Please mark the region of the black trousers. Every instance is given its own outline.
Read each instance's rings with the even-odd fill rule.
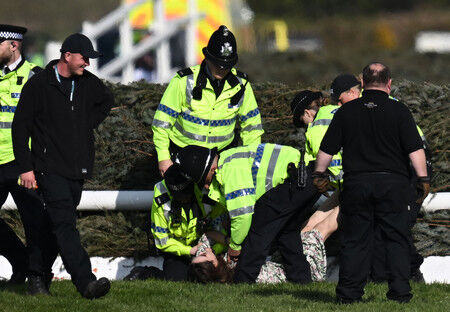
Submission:
[[[83,293],[87,286],[90,282],[96,280],[96,278],[92,271],[90,260],[87,253],[81,244],[80,235],[76,227],[76,208],[80,201],[82,192],[83,180],[72,180],[58,175],[37,173],[36,176],[40,191],[42,194],[49,217],[51,230],[56,240],[57,247],[50,256],[55,261],[58,251],[59,251],[66,269],[71,276],[72,281],[80,293]]]
[[[272,246],[277,247],[282,256],[287,279],[292,282],[299,283],[304,283],[311,282],[311,274],[309,265],[303,252],[300,231],[301,225],[304,221],[304,211],[318,199],[319,195],[313,186],[309,178],[305,189],[299,189],[294,186],[291,187],[289,181],[279,185],[267,192],[256,201],[252,222],[248,235],[243,243],[241,254],[234,275],[234,282],[239,283],[254,283],[259,274],[260,270],[271,250]]]
[[[17,181],[20,173],[14,161],[6,164],[0,165],[0,207],[5,202],[9,192],[11,194],[17,207],[23,224],[26,240],[26,248],[24,245],[9,226],[0,218],[0,254],[4,256],[11,264],[14,273],[21,271],[28,274],[44,276],[51,273],[51,263],[48,270],[48,266],[51,260],[47,256],[47,250],[52,247],[49,241],[51,234],[48,230],[48,219],[41,200],[36,191],[27,189],[18,185]]]
[[[388,279],[389,290],[386,295],[389,299],[406,302],[412,298],[411,289],[409,284],[410,264],[410,233],[409,214],[407,209],[409,198],[409,184],[407,178],[400,175],[380,173],[372,173],[346,177],[344,181],[344,189],[342,195],[341,215],[342,219],[341,230],[341,247],[339,280],[336,290],[338,299],[345,302],[360,300],[364,293],[364,289],[370,270],[373,252],[374,232],[376,228],[381,232],[386,251],[387,266],[390,272]]]
[[[389,273],[386,264],[387,260],[385,247],[383,242],[382,233],[379,229],[375,229],[374,244],[374,251],[372,260],[371,275],[371,279],[375,282],[380,282],[387,281]],[[410,267],[411,273],[410,277],[419,269],[425,259],[418,252],[414,244],[414,239],[411,232],[410,238]],[[417,217],[421,207],[421,205],[416,203],[415,202],[417,196],[416,191],[414,186],[410,184],[411,196],[409,206],[409,220],[411,229],[415,225]]]
[[[163,272],[163,277],[165,280],[176,281],[187,281],[187,275],[188,267],[190,263],[191,259],[188,257],[172,255],[173,254],[164,253]]]

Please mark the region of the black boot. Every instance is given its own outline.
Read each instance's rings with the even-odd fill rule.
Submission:
[[[46,285],[43,277],[35,275],[30,275],[28,278],[28,293],[31,295],[36,295],[40,294],[45,295],[51,295]]]
[[[14,271],[10,279],[7,283],[8,287],[9,286],[21,285],[25,283],[26,275],[25,271],[16,271],[15,273]]]
[[[104,277],[97,280],[90,282],[87,286],[82,295],[84,297],[88,299],[92,299],[99,298],[106,295],[109,292],[110,288],[110,281],[106,278]]]
[[[45,274],[44,280],[46,288],[49,290],[50,288],[51,283],[54,276],[54,274],[52,273],[49,273]]]

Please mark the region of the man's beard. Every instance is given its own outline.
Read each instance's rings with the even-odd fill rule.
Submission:
[[[6,66],[9,60],[9,58],[3,57],[0,56],[0,70],[3,69],[4,66]]]

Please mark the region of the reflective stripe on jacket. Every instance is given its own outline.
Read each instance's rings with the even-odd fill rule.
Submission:
[[[217,98],[208,78],[205,87],[202,91],[200,100],[194,99],[193,93],[200,70],[200,64],[190,68],[191,73],[186,75],[177,74],[170,82],[162,98],[154,117],[152,125],[153,137],[159,161],[169,159],[169,145],[170,141],[181,147],[189,145],[197,145],[212,148],[217,147],[220,151],[233,141],[236,122],[240,122],[241,130],[240,135],[244,145],[261,142],[262,128],[260,113],[251,87],[247,80],[236,75],[237,71],[233,68],[227,77],[221,94]],[[232,103],[231,98],[238,93],[245,85],[245,91],[236,103]]]
[[[287,176],[287,168],[289,163],[298,164],[300,157],[299,151],[291,147],[273,144],[252,144],[252,145],[233,148],[220,153],[218,168],[210,188],[209,196],[214,200],[225,204],[231,220],[231,233],[230,246],[232,249],[239,250],[240,246],[247,235],[250,227],[255,203],[261,196],[272,188],[284,182]]]
[[[181,219],[179,224],[174,224],[172,218],[171,212],[172,198],[166,187],[164,180],[155,185],[154,194],[151,212],[151,231],[153,235],[156,247],[165,252],[180,256],[189,256],[192,247],[201,235],[197,234],[197,222],[198,218],[194,218],[192,210],[186,211],[183,207],[181,210]],[[198,213],[200,218],[205,216],[205,211],[201,201],[202,195],[200,190],[195,186],[195,193],[199,207]],[[170,200],[160,205],[157,204],[155,200],[160,195],[167,193],[169,196]],[[187,217],[189,212],[189,222]]]
[[[313,122],[309,124],[305,135],[306,139],[305,144],[305,151],[306,149],[305,159],[306,165],[310,161],[315,160],[319,151],[321,142],[329,126],[334,115],[341,106],[335,105],[327,105],[321,107],[318,111]],[[337,187],[337,181],[342,181],[343,176],[342,163],[342,156],[340,151],[339,153],[334,155],[328,168],[335,177],[331,177],[332,184]]]
[[[0,164],[4,164],[13,161],[14,159],[11,131],[12,122],[21,93],[23,86],[35,73],[33,70],[37,66],[25,60],[15,69],[4,76],[0,76]]]

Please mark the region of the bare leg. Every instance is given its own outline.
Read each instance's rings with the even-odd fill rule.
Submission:
[[[324,220],[317,224],[314,228],[318,230],[322,236],[324,240],[325,241],[331,234],[337,230],[338,226],[337,219],[339,212],[339,206],[338,206],[331,210],[329,214]]]
[[[339,190],[336,190],[318,209],[308,220],[301,232],[307,232],[311,230],[317,226],[320,223],[326,219],[331,215],[333,214],[333,212],[339,204]]]

